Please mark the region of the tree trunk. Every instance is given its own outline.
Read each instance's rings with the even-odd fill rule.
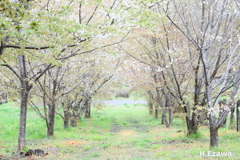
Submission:
[[[189,117],[186,117],[186,122],[188,131],[187,135],[195,134],[195,132],[193,127],[192,120],[189,119]]]
[[[230,125],[233,123],[234,119],[234,114],[235,110],[234,106],[232,107],[231,108],[230,121]]]
[[[189,111],[190,112],[189,110],[190,106],[189,101],[186,105],[186,106],[183,107],[184,111],[186,114],[186,118],[185,118],[187,126],[188,131],[187,135],[196,134],[197,132],[198,126],[199,125],[194,123],[197,122],[193,120],[193,116],[191,120],[190,115]]]
[[[55,102],[52,102],[52,104],[48,104],[49,110],[49,123],[48,121],[49,125],[48,123],[49,129],[48,127],[47,135],[52,137],[53,135],[54,137],[54,130],[55,116],[55,110],[56,106],[55,108]]]
[[[223,109],[221,111],[220,109],[219,115],[219,119],[221,117],[224,111]],[[226,127],[227,119],[228,118],[226,118],[222,126],[222,127]]]
[[[159,110],[158,112],[158,106],[155,106],[155,118],[158,119],[158,114]]]
[[[219,146],[218,145],[218,129],[214,128],[215,127],[210,127],[210,146],[211,148]]]
[[[28,96],[30,89],[28,87],[28,82],[24,81],[22,82],[21,83],[21,89],[22,87],[21,94],[21,103],[20,110],[21,108],[20,115],[19,131],[18,138],[18,148],[19,150],[23,150],[25,148],[26,144],[26,139],[25,141],[26,133],[26,124],[27,112],[27,108]]]
[[[192,114],[192,120],[191,118],[192,124],[191,122],[192,125],[193,133],[196,134],[198,130],[199,120],[198,122],[197,117],[199,115],[196,114],[196,110],[194,107]],[[204,116],[203,114],[202,116]]]
[[[169,127],[171,127],[173,122],[173,110],[172,106],[169,110]]]
[[[69,128],[70,114],[69,110],[64,110],[64,129],[65,129]]]
[[[153,103],[152,102],[148,102],[149,110],[149,114],[152,115],[153,115]]]
[[[90,118],[91,114],[91,101],[89,100],[87,100],[85,104],[86,105],[85,114],[84,118]]]
[[[236,111],[237,117],[236,115],[237,119],[237,132],[240,132],[240,100],[238,100],[237,103],[237,113]]]
[[[78,118],[73,116],[71,119],[70,124],[71,127],[76,127],[77,125],[77,120]]]
[[[226,104],[226,99],[225,99],[221,101],[220,100],[218,104],[219,104],[220,111],[219,112],[219,119],[221,117],[225,110]],[[227,119],[228,118],[226,118],[222,126],[222,127],[226,127]]]
[[[162,117],[161,122],[162,126],[163,124],[167,124],[165,123],[167,119],[166,114],[166,109],[167,108],[163,107]]]
[[[235,120],[234,119],[235,105],[232,105],[230,109],[231,109],[230,120],[230,126],[229,124],[231,130],[232,129],[234,128],[234,124],[233,126]],[[227,119],[227,118],[226,117],[226,119]]]
[[[19,127],[18,140],[18,148],[19,150],[23,150],[25,148],[26,144],[26,127],[27,109],[28,97],[29,93],[32,88],[32,85],[29,84],[27,77],[27,73],[25,57],[24,55],[19,55],[18,57],[19,65],[21,86],[21,94],[20,117]]]
[[[217,147],[218,145],[218,128],[215,127],[216,122],[216,118],[213,112],[211,112],[209,116],[209,121],[210,129],[209,127],[210,131],[210,148]],[[222,121],[222,126],[224,122],[225,121]]]

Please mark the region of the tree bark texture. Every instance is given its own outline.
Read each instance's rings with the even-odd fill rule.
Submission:
[[[72,116],[71,118],[70,125],[72,127],[76,127],[77,125],[78,118],[76,116]]]
[[[149,114],[152,115],[153,115],[153,103],[149,102],[148,101],[149,110]]]
[[[86,100],[85,105],[86,105],[85,114],[84,118],[90,118],[91,116],[91,100]]]
[[[165,123],[167,118],[166,115],[166,109],[167,108],[163,107],[162,116],[161,122],[162,126],[163,124],[167,124]]]
[[[64,110],[64,129],[65,129],[69,128],[70,114],[69,110]]]
[[[210,146],[211,148],[219,146],[218,145],[218,127],[217,129],[213,127],[210,127]]]
[[[19,150],[23,150],[25,148],[26,144],[26,139],[25,141],[26,135],[26,126],[27,110],[27,105],[29,90],[27,88],[27,84],[23,82],[22,83],[21,88],[22,86],[21,95],[21,101],[20,110],[21,108],[20,115],[19,131],[18,138],[18,148]]]
[[[198,123],[195,122],[198,122],[194,120],[193,121],[194,117],[193,115],[191,120],[190,115],[189,111],[190,112],[189,110],[190,106],[189,102],[183,107],[185,114],[186,112],[186,118],[185,118],[187,126],[188,132],[187,134],[189,135],[194,134],[196,134],[198,129]]]
[[[26,144],[26,127],[27,109],[28,97],[29,93],[32,88],[32,85],[30,85],[28,80],[27,77],[27,73],[25,57],[24,55],[19,55],[18,58],[20,74],[21,80],[20,78],[21,84],[21,97],[20,114],[19,130],[18,137],[18,148],[19,150],[23,150],[25,148]]]
[[[169,127],[171,127],[173,122],[173,107],[169,108]]]
[[[49,110],[49,116],[48,114],[49,118],[48,117],[49,121],[47,134],[49,136],[54,136],[54,131],[55,117],[55,110],[56,106],[55,108],[55,103],[51,103],[53,104],[48,104]]]
[[[158,112],[158,106],[155,106],[155,118],[158,119],[158,114],[159,110]]]
[[[237,119],[237,132],[240,132],[240,100],[238,100],[237,103],[237,110],[236,114],[238,115],[236,115]]]

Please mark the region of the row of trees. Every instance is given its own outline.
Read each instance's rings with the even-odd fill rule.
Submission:
[[[166,20],[160,23],[153,28],[148,33],[144,32],[141,37],[132,36],[132,40],[137,47],[129,50],[122,45],[123,50],[136,60],[146,65],[139,73],[148,74],[151,78],[144,78],[142,83],[151,83],[147,90],[150,101],[150,106],[152,106],[152,99],[155,101],[156,111],[160,105],[163,110],[163,118],[166,112],[164,108],[169,106],[168,103],[176,103],[181,106],[185,115],[188,132],[188,134],[193,134],[197,133],[200,122],[206,117],[209,123],[210,137],[210,146],[214,147],[218,145],[218,130],[224,123],[229,112],[234,110],[236,97],[240,82],[239,74],[240,70],[239,64],[240,56],[239,49],[240,45],[239,40],[239,18],[240,10],[238,1],[230,1],[226,0],[218,1],[207,1],[203,0],[199,1],[178,1],[173,0],[169,1],[165,1],[165,4],[157,3],[151,8],[156,12],[158,12],[160,17],[164,16]],[[221,112],[221,115],[217,119],[217,106],[219,98],[224,95],[228,95],[230,98]],[[135,32],[142,32],[138,30]]]
[[[34,1],[24,0],[5,0],[0,2],[0,39],[1,43],[0,47],[1,73],[13,88],[19,88],[18,92],[21,100],[20,124],[19,126],[18,147],[21,151],[25,146],[27,104],[31,104],[46,122],[49,137],[54,135],[54,118],[57,113],[63,118],[65,129],[70,125],[76,126],[78,119],[84,115],[90,117],[91,99],[111,80],[116,80],[113,75],[120,64],[126,66],[124,76],[134,73],[135,78],[129,81],[144,88],[148,93],[150,106],[155,106],[155,117],[158,117],[158,108],[163,108],[162,122],[168,126],[172,125],[173,105],[178,104],[184,111],[189,135],[197,132],[202,115],[207,115],[210,129],[210,147],[218,146],[218,130],[222,125],[234,103],[240,81],[239,76],[240,69],[239,60],[239,22],[240,6],[238,0],[214,0],[208,1],[204,0],[196,1],[192,0],[182,1],[169,0],[165,1],[149,0],[151,1],[103,0],[80,1],[76,0],[69,1],[57,0]],[[220,117],[216,118],[216,106],[221,96],[230,90],[230,99]],[[127,63],[121,56],[122,51],[126,53],[131,57],[144,65],[136,63],[131,60]],[[169,111],[169,120],[165,117]],[[43,113],[39,106],[43,105]]]
[[[20,114],[18,144],[18,149],[21,150],[25,147],[27,107],[29,102],[34,105],[39,113],[46,121],[49,136],[53,136],[54,132],[54,119],[57,105],[61,104],[64,108],[64,120],[67,120],[71,111],[71,124],[74,126],[77,120],[81,116],[83,112],[86,112],[86,117],[90,117],[90,104],[92,96],[96,94],[99,89],[111,79],[115,70],[119,63],[110,46],[122,42],[129,31],[129,25],[125,25],[129,20],[126,18],[130,15],[120,16],[120,13],[124,13],[128,7],[120,3],[124,2],[115,0],[110,2],[105,2],[94,0],[85,2],[81,1],[69,1],[53,0],[39,1],[17,0],[5,0],[0,2],[1,17],[0,18],[0,39],[1,43],[0,48],[0,52],[1,60],[0,65],[5,68],[2,73],[8,81],[17,79],[16,87],[18,85],[21,102],[20,107],[21,109]],[[42,103],[44,107],[44,114],[37,108],[39,102],[34,102],[34,98],[29,100],[30,94],[42,98]],[[103,71],[106,66],[108,67],[106,72]],[[7,75],[6,69],[11,72]],[[104,50],[107,46],[109,50]],[[101,56],[98,56],[99,52]],[[60,98],[62,99],[60,104]]]

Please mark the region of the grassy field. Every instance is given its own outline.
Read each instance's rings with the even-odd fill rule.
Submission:
[[[216,154],[223,153],[231,154],[231,156],[201,156],[200,154],[204,152],[206,155],[209,150],[209,133],[208,128],[203,126],[199,129],[199,133],[195,136],[186,137],[185,124],[183,120],[175,117],[172,128],[168,128],[160,124],[160,119],[157,120],[148,114],[147,106],[142,105],[126,105],[119,106],[106,106],[99,110],[93,110],[91,119],[82,119],[76,128],[71,128],[67,130],[63,129],[63,120],[58,116],[56,117],[55,138],[50,138],[46,137],[46,131],[44,122],[30,107],[28,112],[27,129],[27,149],[42,149],[50,154],[44,157],[34,157],[31,159],[37,159],[56,160],[60,159],[67,160],[90,160],[94,159],[101,160],[134,160],[181,159],[240,159],[239,147],[240,143],[240,134],[234,130],[230,130],[223,128],[219,130],[219,141],[220,145],[217,149],[213,149],[211,154],[216,153]],[[0,105],[0,159],[13,159],[13,152],[16,152],[17,140],[18,133],[19,109],[14,103],[9,103],[4,105]]]

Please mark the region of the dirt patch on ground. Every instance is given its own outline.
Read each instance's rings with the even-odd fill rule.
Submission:
[[[124,131],[120,131],[117,135],[126,136],[135,135],[136,133],[136,131],[130,130],[122,130]]]
[[[73,146],[80,146],[87,143],[90,143],[87,141],[80,140],[82,141],[75,140],[71,140],[69,141],[63,141],[59,142],[60,145]]]

